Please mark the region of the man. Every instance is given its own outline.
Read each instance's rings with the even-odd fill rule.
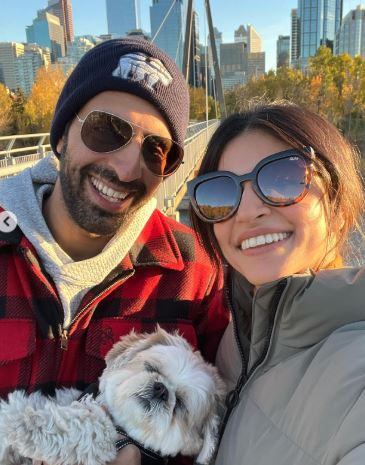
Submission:
[[[104,367],[103,358],[116,340],[130,331],[152,331],[157,323],[168,330],[178,330],[211,360],[228,318],[223,302],[221,274],[215,270],[190,229],[167,218],[157,210],[153,195],[163,180],[177,169],[182,160],[182,148],[188,120],[188,93],[183,77],[172,60],[150,42],[133,38],[108,41],[96,46],[83,57],[68,79],[58,100],[50,132],[51,145],[55,154],[18,175],[0,182],[0,207],[17,216],[18,226],[13,232],[0,232],[0,397],[15,389],[38,390],[51,394],[60,386],[83,388],[96,381]]]

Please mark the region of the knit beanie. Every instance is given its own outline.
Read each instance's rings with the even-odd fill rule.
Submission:
[[[68,78],[58,100],[50,130],[50,143],[54,153],[58,155],[56,147],[64,132],[65,126],[86,103],[96,95],[104,91],[120,91],[130,93],[148,101],[158,110],[165,119],[174,141],[183,146],[187,126],[189,118],[189,94],[185,79],[175,63],[167,54],[150,42],[142,38],[129,37],[125,38],[109,40],[99,44],[86,53],[81,59]]]

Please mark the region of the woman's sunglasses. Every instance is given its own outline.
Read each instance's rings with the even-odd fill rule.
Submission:
[[[188,182],[188,192],[192,206],[198,217],[202,220],[209,223],[215,223],[226,220],[235,214],[239,206],[246,181],[251,181],[253,190],[262,201],[271,206],[286,206],[294,204],[302,200],[308,192],[310,186],[313,170],[314,150],[310,147],[304,147],[302,152],[295,149],[291,149],[270,155],[259,162],[251,172],[240,176],[228,171],[217,171],[204,174]]]
[[[87,114],[84,119],[80,118],[76,113],[77,120],[81,123],[81,138],[86,147],[95,152],[100,153],[112,153],[129,144],[135,134],[133,126],[144,129],[140,126],[120,117],[105,111],[95,110]],[[152,134],[143,137],[141,146],[141,150],[144,162],[148,169],[156,176],[165,177],[170,175],[177,170],[182,162],[184,153],[183,148],[174,141],[168,138]]]

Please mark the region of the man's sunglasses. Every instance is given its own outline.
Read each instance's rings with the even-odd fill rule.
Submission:
[[[251,181],[253,190],[262,201],[271,206],[286,206],[294,204],[302,200],[308,192],[310,186],[313,170],[314,150],[310,147],[304,147],[302,151],[291,149],[270,155],[259,162],[251,172],[240,176],[228,171],[217,171],[204,174],[188,182],[188,192],[192,206],[198,217],[202,220],[209,223],[215,223],[226,220],[235,214],[239,206],[246,181]]]
[[[144,128],[127,120],[108,112],[97,110],[93,110],[83,119],[76,114],[77,119],[81,124],[81,138],[86,147],[95,152],[100,153],[112,153],[129,144],[135,134],[133,127]],[[156,176],[165,177],[170,175],[177,170],[182,162],[184,153],[183,148],[177,143],[169,138],[150,134],[143,137],[141,146],[141,150],[144,162],[148,169]]]

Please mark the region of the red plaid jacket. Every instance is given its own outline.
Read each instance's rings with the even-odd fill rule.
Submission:
[[[208,359],[213,360],[218,343],[228,321],[228,312],[225,306],[222,289],[222,275],[213,268],[206,254],[199,245],[193,232],[185,226],[169,219],[156,210],[126,257],[101,284],[90,290],[83,299],[67,334],[62,334],[63,310],[55,286],[43,268],[32,245],[18,227],[13,233],[0,233],[0,398],[17,389],[24,389],[29,392],[39,390],[51,394],[58,386],[75,387],[82,390],[99,377],[104,367],[104,356],[114,343],[133,328],[139,332],[145,331],[152,332],[157,322],[168,331],[178,329],[192,345],[199,348]]]

